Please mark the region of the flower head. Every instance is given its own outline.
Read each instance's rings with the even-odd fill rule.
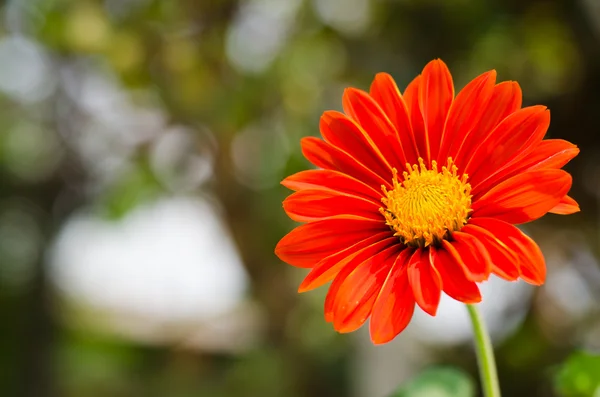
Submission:
[[[392,339],[409,324],[416,305],[431,315],[436,314],[442,292],[459,301],[472,304],[482,300],[477,282],[486,281],[491,273],[510,281],[521,279],[535,285],[543,284],[546,272],[544,258],[536,243],[513,225],[534,221],[549,212],[565,215],[579,211],[577,203],[567,195],[571,185],[571,176],[561,168],[580,152],[575,145],[560,139],[542,140],[550,123],[550,112],[543,106],[521,107],[521,90],[516,82],[497,83],[495,70],[485,73],[471,81],[455,97],[451,73],[442,61],[436,60],[429,63],[401,94],[393,79],[383,72],[376,76],[369,93],[349,87],[343,95],[344,114],[328,110],[321,118],[320,129],[323,139],[309,137],[302,140],[303,155],[319,169],[300,172],[285,179],[282,184],[295,191],[283,203],[286,213],[294,220],[306,223],[293,230],[280,241],[275,251],[282,260],[294,266],[311,269],[298,290],[307,291],[332,281],[325,302],[325,316],[340,333],[358,329],[370,316],[370,330],[373,343],[384,343]]]

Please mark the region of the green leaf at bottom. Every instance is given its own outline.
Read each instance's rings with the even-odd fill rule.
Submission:
[[[571,355],[562,366],[556,378],[556,389],[561,396],[568,397],[600,397],[600,355],[594,355],[584,352],[578,352]]]
[[[436,367],[426,370],[414,379],[402,386],[394,393],[389,397],[475,397],[475,387],[472,378],[467,374],[457,369],[448,367]]]

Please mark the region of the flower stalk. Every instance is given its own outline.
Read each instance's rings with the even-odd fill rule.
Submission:
[[[485,397],[501,397],[495,360],[494,353],[489,334],[482,317],[476,305],[466,304],[473,328],[480,379]]]

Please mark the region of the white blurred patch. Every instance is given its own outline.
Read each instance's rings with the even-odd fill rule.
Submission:
[[[301,3],[300,0],[248,0],[243,3],[228,30],[226,38],[226,53],[232,65],[244,72],[259,73],[265,70],[272,62],[287,40],[294,24],[294,18]]]
[[[28,104],[42,101],[48,97],[56,87],[56,83],[49,58],[43,48],[32,40],[18,36],[8,36],[0,40],[0,90],[15,100]]]
[[[313,0],[313,5],[316,12],[322,22],[343,33],[351,35],[357,35],[362,33],[370,26],[371,18],[371,7],[370,0]]]
[[[130,94],[121,87],[117,77],[108,73],[99,73],[95,71],[89,71],[86,64],[82,62],[64,66],[61,70],[61,76],[66,92],[81,113],[100,125],[105,129],[104,135],[109,135],[104,139],[110,139],[122,146],[124,151],[135,146],[149,141],[157,136],[166,124],[166,116],[163,109],[157,106],[138,106],[130,101]]]
[[[26,1],[20,0],[8,0],[5,4],[4,19],[4,23],[7,30],[12,33],[19,34],[35,34],[37,29],[45,22],[44,10],[42,8],[44,5],[42,0],[30,0]]]
[[[484,299],[478,306],[493,339],[502,339],[515,329],[522,321],[529,309],[533,287],[521,281],[515,282],[508,282],[492,275],[489,281],[478,285]],[[454,345],[472,340],[472,326],[465,305],[443,294],[436,317],[431,317],[418,308],[416,308],[414,317],[408,331],[417,339],[431,345]]]
[[[173,127],[162,133],[152,145],[150,160],[153,171],[161,181],[164,186],[175,192],[186,192],[191,191],[210,178],[213,174],[213,150],[216,146],[216,141],[208,131],[203,134],[184,127]]]
[[[142,318],[151,323],[174,324],[182,322],[210,321],[233,310],[243,302],[248,284],[248,280],[240,258],[224,225],[211,204],[204,200],[193,198],[170,198],[137,208],[120,221],[103,220],[87,213],[79,213],[71,218],[60,233],[50,253],[53,280],[62,293],[79,304],[114,313],[118,316],[132,316]]]
[[[546,284],[546,293],[552,297],[554,301],[553,303],[558,305],[563,316],[562,320],[566,322],[565,315],[570,316],[569,321],[583,318],[596,304],[594,298],[584,277],[567,264],[567,266],[555,269],[548,277]]]
[[[597,301],[600,296],[600,271],[597,260],[587,243],[583,232],[565,229],[552,235],[549,243],[542,247],[546,256],[549,270],[542,298],[544,305],[540,304],[538,311],[540,320],[547,326],[543,328],[547,337],[553,340],[558,344],[565,343],[565,331],[577,327],[583,332],[589,325],[588,319],[594,317],[597,310]]]
[[[90,191],[100,192],[133,167],[132,161],[139,152],[140,147],[150,147],[150,164],[163,186],[174,192],[187,192],[197,187],[212,175],[213,164],[216,141],[211,131],[203,127],[195,129],[167,125],[166,115],[160,101],[152,89],[129,92],[124,90],[115,76],[97,70],[89,71],[85,62],[75,62],[61,69],[61,76],[69,101],[62,101],[65,126],[60,131],[66,141],[79,155],[81,162],[91,176]]]

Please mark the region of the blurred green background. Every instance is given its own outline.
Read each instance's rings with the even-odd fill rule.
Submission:
[[[322,317],[324,289],[298,296],[295,288],[306,272],[283,264],[272,254],[276,242],[294,226],[282,212],[281,201],[288,193],[278,182],[286,175],[308,167],[299,150],[299,138],[318,134],[318,118],[325,109],[340,109],[343,87],[367,88],[376,72],[391,72],[402,89],[432,59],[440,57],[450,66],[457,89],[485,70],[496,68],[500,80],[517,80],[523,87],[525,104],[545,104],[553,111],[549,137],[569,139],[583,151],[567,168],[574,175],[573,197],[581,203],[582,213],[567,217],[551,215],[524,228],[539,242],[548,260],[549,276],[544,288],[493,280],[483,286],[485,316],[493,334],[505,397],[600,396],[600,362],[591,354],[600,347],[600,290],[598,200],[600,193],[600,0],[14,0],[1,2],[0,17],[0,395],[23,397],[383,397],[433,363],[458,367],[467,375],[442,369],[441,383],[450,377],[455,397],[474,397],[476,366],[465,308],[445,299],[436,318],[418,315],[407,330],[388,346],[372,347],[365,329],[350,335],[337,335]],[[412,381],[399,396],[445,397],[443,389],[421,389]],[[428,371],[425,384],[438,378]]]

